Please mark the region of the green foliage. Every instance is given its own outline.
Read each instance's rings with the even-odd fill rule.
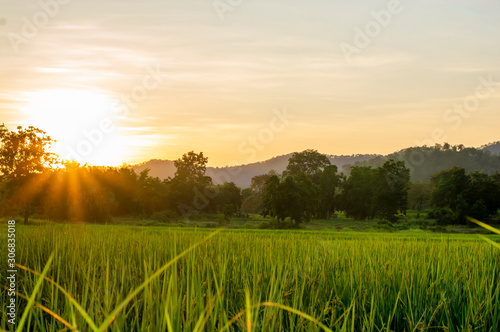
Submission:
[[[296,223],[283,222],[279,222],[276,220],[272,220],[270,221],[261,223],[258,227],[260,229],[280,230],[295,229],[301,229],[300,225]]]
[[[234,215],[237,211],[236,207],[232,204],[225,204],[222,210],[225,219],[228,220],[232,217],[234,216]]]
[[[393,221],[397,219],[396,215],[400,212],[404,213],[408,205],[408,190],[410,181],[409,170],[405,166],[404,162],[396,162],[391,160],[386,162],[380,167],[373,169],[370,167],[353,167],[350,176],[345,182],[343,186],[343,193],[341,199],[341,209],[346,211],[347,215],[359,219],[373,218],[378,217]]]
[[[467,215],[477,219],[486,220],[495,215],[500,207],[500,184],[497,180],[496,175],[489,176],[485,173],[477,172],[466,174],[465,169],[457,167],[435,174],[430,181],[434,187],[432,193],[432,203],[435,208],[445,208],[451,210],[455,217],[453,223],[465,224]],[[445,224],[451,222],[447,216],[442,220],[437,221]],[[441,217],[441,213],[435,213],[437,218]]]
[[[189,215],[194,211],[203,211],[209,209],[210,202],[206,194],[207,190],[212,190],[212,179],[205,175],[208,158],[203,156],[203,152],[197,154],[192,151],[185,154],[174,163],[177,169],[174,178],[168,181],[168,196],[167,201],[170,209],[177,210],[182,214]]]
[[[411,182],[409,187],[408,194],[408,208],[415,210],[420,210],[425,209],[430,207],[431,203],[431,196],[432,186],[430,182]]]
[[[341,210],[346,211],[347,215],[361,220],[373,216],[373,194],[375,183],[375,175],[374,170],[370,167],[352,167],[349,178],[343,183],[343,193],[341,199]]]
[[[208,162],[208,158],[203,156],[203,151],[198,154],[193,151],[190,151],[174,162],[175,168],[176,166],[175,178],[181,181],[192,181],[202,183],[209,183],[211,182],[205,174],[206,170],[206,163]]]
[[[241,189],[232,182],[226,182],[221,185],[217,185],[215,188],[215,192],[216,194],[213,200],[214,205],[214,210],[218,212],[223,212],[224,207],[227,205],[232,205],[236,211],[233,212],[237,212],[240,208],[242,204],[242,200]]]
[[[156,212],[152,214],[151,219],[159,222],[166,223],[171,223],[178,220],[179,216],[176,212],[169,210],[164,210],[162,211]]]
[[[264,209],[263,195],[252,193],[252,194],[244,199],[242,203],[241,210],[244,211],[252,213],[261,213]]]
[[[313,176],[318,173],[322,171],[325,167],[331,164],[329,160],[325,155],[321,154],[316,150],[310,149],[301,152],[295,152],[289,160],[288,166],[284,172],[284,176],[297,175],[301,173],[309,176]]]
[[[447,208],[438,208],[433,210],[428,213],[428,217],[432,219],[435,219],[439,225],[447,225],[456,224],[457,222],[457,217],[453,211],[451,209]]]
[[[55,141],[43,131],[37,128],[31,126],[23,130],[21,126],[17,127],[17,131],[9,131],[4,125],[0,125],[0,181],[3,180],[26,177],[32,174],[40,173],[50,168],[57,163],[56,155],[49,152],[50,147]]]
[[[277,176],[273,176],[268,180],[264,197],[264,203],[265,209],[263,213],[264,216],[268,215],[276,218],[280,221],[284,221],[289,216],[294,223],[299,224],[304,221],[310,221],[313,217],[317,209],[318,203],[317,199],[318,195],[318,188],[305,173],[300,173],[295,176],[288,176],[281,182]]]
[[[244,189],[248,194],[244,195],[241,209],[244,211],[258,213],[262,213],[264,209],[264,196],[266,188],[266,182],[273,176],[277,175],[275,171],[271,170],[269,173],[255,176],[251,180],[251,184],[250,188]]]
[[[434,188],[432,192],[432,205],[439,207],[449,207],[456,210],[458,202],[458,196],[462,194],[466,189],[468,180],[464,169],[459,167],[454,167],[454,168],[440,172],[432,176],[431,181]]]
[[[24,218],[24,224],[28,223],[28,217],[36,211],[37,202],[41,197],[39,191],[34,191],[34,189],[38,189],[45,177],[42,173],[47,171],[57,164],[57,159],[55,154],[49,152],[50,147],[55,141],[43,131],[37,128],[31,126],[25,129],[19,126],[16,131],[9,131],[4,125],[0,125],[0,181],[4,181],[8,182],[8,187],[2,193],[2,200],[6,201],[8,209],[2,213],[10,213],[14,210],[22,211]]]
[[[375,188],[373,198],[373,205],[372,209],[375,216],[381,217],[394,222],[397,218],[396,215],[398,212],[405,213],[408,205],[408,191],[410,180],[410,173],[409,169],[405,167],[405,163],[400,161],[401,162],[388,161],[381,167],[375,170]]]
[[[326,217],[328,220],[330,213],[334,212],[337,206],[337,198],[336,196],[340,186],[341,180],[341,176],[336,172],[338,171],[337,166],[333,165],[328,166],[324,167],[323,171],[314,177],[317,179],[316,185],[317,184],[319,192],[319,204],[317,214],[317,216]]]
[[[290,158],[287,168],[283,173],[284,178],[281,182],[276,175],[268,176],[265,188],[262,194],[264,206],[264,215],[269,215],[278,219],[278,221],[282,221],[289,217],[297,224],[303,221],[309,221],[316,217],[322,216],[328,218],[330,213],[335,211],[336,203],[336,192],[340,184],[341,177],[337,173],[337,167],[330,164],[328,158],[314,150],[306,150],[300,153],[296,153]],[[258,190],[262,191],[262,185],[260,185]],[[262,178],[257,178],[255,182],[256,183]]]

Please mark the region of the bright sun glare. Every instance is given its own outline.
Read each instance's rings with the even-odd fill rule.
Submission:
[[[64,159],[71,159],[83,163],[98,165],[118,165],[124,162],[126,151],[122,143],[125,139],[119,135],[117,127],[105,133],[99,129],[101,121],[105,120],[114,123],[118,116],[113,113],[111,106],[113,99],[104,92],[66,89],[57,89],[55,90],[42,90],[25,93],[26,104],[20,109],[26,117],[25,125],[32,125],[46,131],[48,135],[58,141],[54,145],[52,151]]]

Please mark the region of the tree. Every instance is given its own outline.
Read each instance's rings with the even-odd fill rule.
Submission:
[[[405,167],[405,163],[401,161],[397,162],[390,160],[379,167],[375,169],[368,167],[352,167],[350,176],[343,185],[343,193],[341,198],[342,208],[349,216],[359,219],[363,219],[379,217],[392,221],[396,220],[396,215],[398,211],[404,212],[407,208],[408,200],[408,191],[410,179],[409,169]]]
[[[337,172],[338,170],[336,165],[330,165],[325,167],[318,177],[319,198],[318,214],[326,217],[326,219],[329,219],[330,213],[335,211],[336,205],[336,192],[340,185],[341,177]]]
[[[408,198],[409,208],[415,210],[419,211],[429,206],[431,197],[431,186],[430,182],[411,182],[408,192]]]
[[[185,215],[191,214],[195,211],[199,211],[207,209],[210,205],[210,200],[205,194],[206,190],[211,189],[212,181],[210,177],[205,175],[208,158],[203,156],[203,151],[198,154],[192,151],[185,154],[173,163],[177,169],[174,178],[168,182],[168,201],[171,208],[176,209]]]
[[[284,176],[295,175],[302,173],[312,177],[320,172],[327,166],[331,165],[330,161],[325,155],[321,154],[316,150],[310,149],[300,152],[295,152],[290,159],[286,169],[284,172]]]
[[[386,219],[390,221],[395,221],[398,211],[405,213],[408,205],[408,192],[410,181],[410,170],[405,167],[405,163],[401,161],[397,162],[389,159],[383,166],[378,168],[375,173],[376,177],[374,194],[373,199],[373,208],[375,215]]]
[[[222,209],[223,215],[224,213],[224,218],[227,220],[229,220],[237,211],[236,207],[232,204],[225,204],[223,208]]]
[[[221,212],[223,208],[227,205],[232,205],[236,210],[235,212],[240,209],[242,203],[242,199],[241,190],[234,182],[225,182],[224,184],[216,186],[215,191],[217,194],[214,199],[216,208],[215,206],[216,211]]]
[[[264,196],[266,188],[266,183],[272,176],[276,176],[277,174],[273,169],[266,174],[259,175],[255,176],[251,179],[251,183],[250,188],[245,189],[245,194],[243,198],[242,206],[242,210],[260,213],[264,210]]]
[[[496,181],[494,176],[489,176],[484,173],[476,171],[468,174],[468,183],[467,187],[463,193],[463,198],[471,207],[470,216],[484,220],[490,216],[496,214],[496,213],[500,207],[500,184]]]
[[[280,200],[280,192],[279,194],[280,186],[280,181],[277,175],[272,175],[266,182],[265,190],[264,192],[263,199],[264,209],[262,213],[264,217],[268,215],[275,217],[280,216],[284,213],[280,212],[282,208]]]
[[[198,183],[211,183],[211,178],[205,175],[206,169],[206,164],[208,161],[208,157],[204,157],[203,152],[201,152],[198,154],[194,153],[194,151],[190,151],[174,162],[176,168],[175,177],[174,179],[185,182],[190,181]]]
[[[303,173],[300,173],[292,177],[293,181],[298,189],[298,201],[294,202],[285,202],[288,204],[295,203],[295,207],[289,205],[287,206],[295,212],[289,214],[291,218],[298,224],[304,221],[308,222],[311,221],[318,210],[319,206],[319,189],[317,185],[312,181],[310,177]]]
[[[297,225],[304,221],[308,221],[312,219],[317,208],[318,187],[312,182],[310,178],[303,173],[300,173],[295,176],[288,176],[281,182],[277,176],[272,176],[267,182],[264,197],[264,203],[265,209],[263,213],[264,216],[269,215],[276,218],[279,221],[283,221],[288,217]]]
[[[273,169],[266,174],[259,175],[255,176],[251,179],[251,183],[250,188],[252,192],[263,195],[265,191],[266,186],[266,182],[268,181],[271,176],[277,175],[277,174]]]
[[[357,219],[365,219],[374,216],[372,202],[375,178],[374,175],[374,170],[370,167],[352,167],[349,178],[343,183],[343,192],[341,198],[341,209],[346,212],[347,216],[356,218]]]
[[[17,126],[17,132],[8,130],[4,125],[0,125],[0,180],[5,180],[23,178],[33,174],[38,174],[51,168],[57,161],[56,155],[48,151],[55,141],[43,131],[37,128],[31,126],[23,130],[21,126]]]
[[[497,178],[497,174],[490,176],[481,172],[474,172],[467,174],[464,168],[455,167],[436,174],[432,177],[432,183],[434,187],[432,193],[432,203],[435,209],[449,209],[454,215],[453,223],[466,223],[466,216],[469,216],[486,221],[490,216],[495,215],[500,207],[500,184]],[[434,214],[439,217],[439,212]]]
[[[431,182],[434,188],[432,192],[432,196],[431,201],[434,206],[439,207],[449,207],[453,210],[456,209],[458,201],[458,196],[464,192],[468,184],[468,179],[464,168],[460,167],[453,167],[453,168],[439,172],[431,177]]]
[[[39,193],[42,179],[41,173],[50,169],[58,162],[55,154],[49,152],[50,147],[55,141],[43,131],[37,128],[31,126],[25,129],[20,126],[17,127],[17,131],[9,131],[3,124],[0,128],[0,181],[8,181],[13,200],[12,204],[20,208],[24,217],[24,223],[27,224],[29,217],[34,211],[34,203]]]

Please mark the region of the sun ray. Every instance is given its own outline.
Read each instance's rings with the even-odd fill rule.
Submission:
[[[45,172],[43,173],[36,173],[22,179],[18,179],[19,183],[18,182],[19,187],[14,189],[15,190],[9,198],[7,204],[11,206],[19,206],[23,208],[23,210],[29,208],[31,205],[33,200],[37,199],[40,194],[44,191],[45,187],[49,181],[52,176],[52,172]]]
[[[90,203],[94,207],[99,207],[103,202],[101,201],[107,199],[106,191],[99,181],[95,176],[94,172],[98,172],[101,167],[95,166],[89,166],[84,168],[82,173],[80,175],[79,179],[81,182],[81,187],[80,191],[81,195],[81,203],[83,207],[85,204]],[[92,215],[87,209],[85,217],[87,218]],[[107,202],[104,206],[110,206]]]
[[[68,198],[67,214],[69,218],[79,221],[83,221],[84,217],[84,214],[82,202],[82,188],[80,179],[81,175],[81,171],[78,164],[67,164],[66,172],[67,172],[66,178]]]

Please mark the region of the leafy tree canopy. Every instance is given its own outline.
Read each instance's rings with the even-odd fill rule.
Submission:
[[[39,173],[51,168],[58,162],[55,154],[49,152],[50,147],[55,141],[43,131],[37,128],[31,126],[25,129],[19,126],[16,131],[9,131],[4,125],[0,125],[0,180],[25,177],[31,174]]]
[[[303,173],[309,176],[313,176],[318,173],[322,171],[325,167],[331,165],[329,159],[324,155],[320,153],[317,150],[309,149],[304,151],[294,153],[290,159],[287,167],[284,173],[285,176],[294,175],[301,173]]]

